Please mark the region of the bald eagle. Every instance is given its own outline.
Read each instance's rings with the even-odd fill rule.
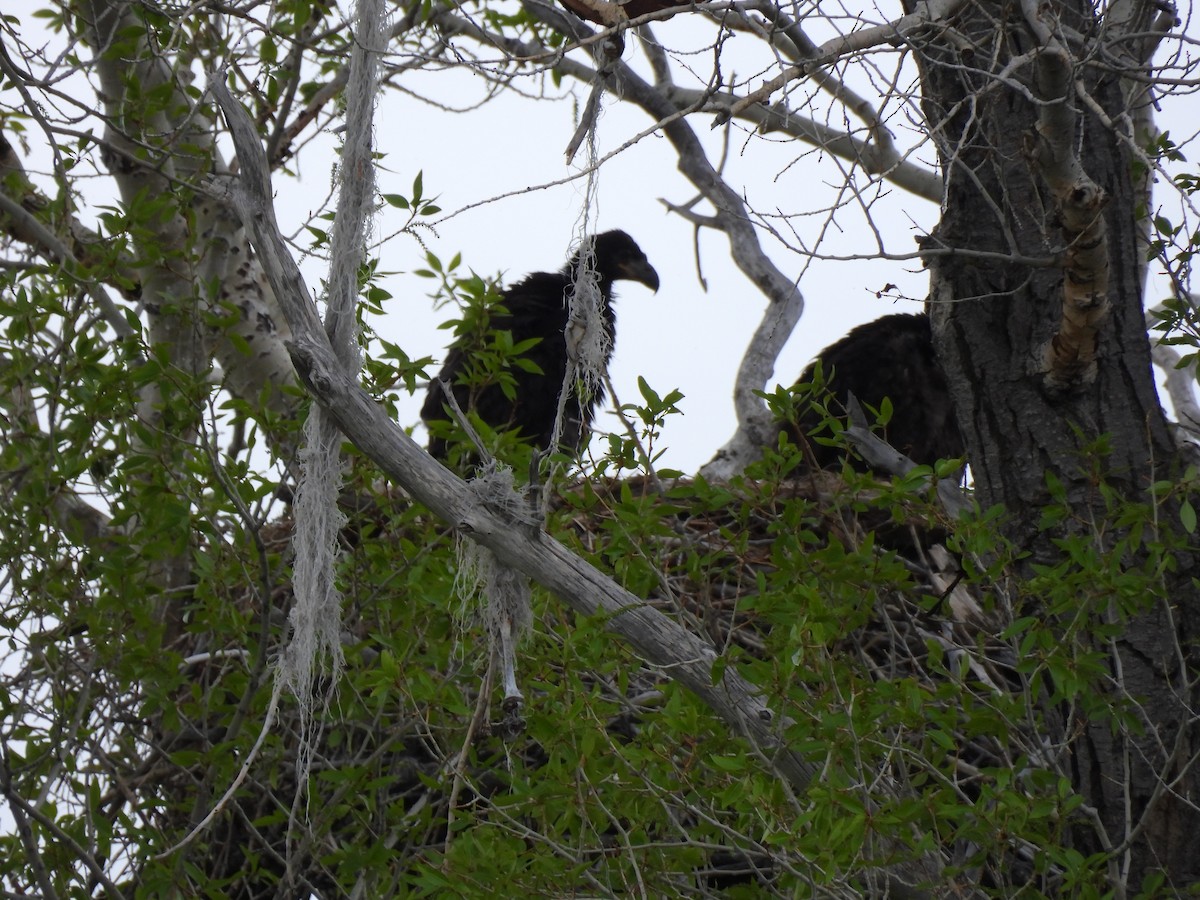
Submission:
[[[925,314],[893,314],[859,326],[820,353],[799,378],[797,385],[812,384],[819,363],[829,397],[828,412],[844,419],[847,394],[853,394],[864,406],[879,409],[885,397],[890,398],[893,413],[881,437],[918,464],[931,465],[939,459],[962,457],[965,447],[957,424],[946,379],[934,351],[929,317]],[[839,468],[846,453],[840,448],[825,445],[812,438],[825,416],[811,404],[803,403],[785,431],[817,468]],[[852,458],[852,464],[861,471],[867,467]]]
[[[515,393],[506,394],[499,383],[469,384],[468,372],[469,356],[461,336],[450,349],[439,377],[430,386],[420,415],[430,430],[429,452],[438,459],[446,460],[450,417],[438,379],[448,383],[461,410],[474,413],[492,429],[512,431],[541,450],[550,446],[558,402],[568,362],[565,332],[568,318],[568,304],[585,259],[592,265],[599,294],[600,308],[609,337],[604,363],[610,360],[615,329],[613,283],[619,280],[632,280],[658,291],[659,276],[635,241],[623,231],[613,230],[588,238],[558,273],[533,272],[503,292],[499,306],[491,318],[493,330],[510,332],[513,346],[532,339],[536,342],[520,357],[521,364],[508,367]],[[596,405],[604,398],[602,389],[582,398],[573,392],[566,404],[559,449],[575,453],[586,440]]]

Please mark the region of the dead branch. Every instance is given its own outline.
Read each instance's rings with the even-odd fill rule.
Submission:
[[[941,176],[893,152],[884,152],[876,145],[799,113],[782,103],[740,105],[737,112],[732,111],[744,99],[728,92],[681,87],[671,82],[661,54],[656,52],[652,41],[646,40],[644,45],[655,69],[655,86],[674,109],[673,118],[688,110],[714,112],[755,125],[761,132],[786,134],[831,155],[862,166],[863,170],[915,195],[939,203],[943,194]],[[432,20],[445,34],[465,36],[484,46],[500,48],[512,58],[549,61],[550,70],[587,84],[595,83],[595,69],[547,48],[487,30],[447,9],[434,12]],[[593,46],[603,35],[593,32],[580,22],[570,32],[577,46]],[[570,21],[564,13],[546,4],[537,7],[546,14],[548,24],[568,29]]]

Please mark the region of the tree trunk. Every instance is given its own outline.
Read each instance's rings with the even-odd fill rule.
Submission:
[[[1064,389],[1046,380],[1045,349],[1060,328],[1064,293],[1064,249],[1073,241],[1064,231],[1054,196],[1032,152],[1044,106],[1058,98],[1039,96],[1038,64],[1048,45],[1018,5],[991,2],[967,5],[957,20],[958,41],[935,41],[919,50],[924,108],[938,147],[946,182],[943,219],[924,246],[929,267],[935,339],[952,388],[981,506],[1005,505],[1010,537],[1029,554],[1026,572],[1063,560],[1063,540],[1089,538],[1104,553],[1123,552],[1122,571],[1138,570],[1148,550],[1119,543],[1124,536],[1090,526],[1112,517],[1111,502],[1152,503],[1149,486],[1177,469],[1177,454],[1155,391],[1142,305],[1137,214],[1138,206],[1131,142],[1110,123],[1127,121],[1121,79],[1109,68],[1084,64],[1081,59],[1114,58],[1082,43],[1104,32],[1084,3],[1054,3],[1054,30],[1071,53],[1077,89],[1065,96],[1075,109],[1077,132],[1069,137],[1085,174],[1107,193],[1108,314],[1098,332],[1094,370]],[[1186,550],[1174,554],[1175,571],[1125,619],[1116,639],[1093,638],[1090,646],[1106,655],[1108,694],[1114,707],[1131,700],[1137,722],[1127,728],[1085,717],[1077,706],[1047,711],[1062,731],[1051,736],[1051,747],[1063,747],[1061,765],[1096,816],[1082,816],[1071,837],[1081,853],[1112,851],[1113,878],[1135,891],[1147,875],[1162,871],[1177,889],[1200,879],[1200,812],[1184,798],[1197,796],[1194,728],[1185,723],[1198,698],[1188,678],[1197,631],[1196,558]],[[1111,621],[1119,599],[1099,592],[1079,602],[1096,604],[1095,622]],[[1178,531],[1176,507],[1164,503],[1158,520]],[[1066,507],[1053,526],[1044,525],[1043,512],[1055,503]],[[1095,104],[1081,101],[1079,86]]]

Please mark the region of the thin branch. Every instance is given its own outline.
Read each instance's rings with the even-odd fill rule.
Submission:
[[[11,779],[11,772],[5,747],[3,764],[0,768],[0,793],[9,803],[15,813],[19,813],[32,820],[43,828],[85,866],[98,883],[104,887],[110,897],[120,900],[125,896],[115,883],[111,881],[94,856],[82,846],[53,819],[47,816],[27,801],[14,790]]]
[[[43,207],[49,202],[37,196],[28,180],[11,144],[0,134],[0,227],[14,238],[32,246],[39,254],[56,262],[72,275],[79,270],[79,263],[71,249],[36,216],[33,210]],[[135,334],[122,312],[93,280],[75,276],[101,313],[121,339],[133,338]],[[15,183],[26,186],[18,200],[11,197],[8,192]]]
[[[231,784],[210,811],[199,821],[185,837],[172,846],[151,858],[158,860],[165,859],[187,846],[206,830],[233,798],[244,782],[271,730],[278,707],[283,684],[281,680],[276,682],[259,733],[255,742]]]
[[[863,170],[930,202],[940,203],[944,189],[941,176],[936,172],[907,160],[896,151],[885,153],[876,145],[796,112],[783,103],[767,105],[761,103],[745,105],[737,95],[719,91],[708,91],[672,86],[667,95],[679,107],[694,105],[704,95],[703,111],[726,115],[755,125],[760,133],[781,133],[797,139],[839,158],[861,165]]]
[[[882,160],[894,160],[898,157],[890,131],[886,128],[873,104],[849,87],[845,80],[833,73],[819,68],[811,74],[815,83],[833,99],[860,118],[867,126],[871,135],[870,154],[864,153],[865,161],[877,156]],[[770,0],[751,0],[750,7],[756,10],[774,27],[766,37],[769,41],[778,34],[786,38],[792,59],[805,64],[821,53],[821,49],[812,42],[799,24],[786,15],[778,5]]]
[[[762,133],[781,133],[802,141],[825,152],[862,166],[865,171],[931,202],[940,202],[943,188],[940,174],[909,161],[894,150],[887,152],[876,143],[860,139],[794,111],[785,104],[742,103],[742,97],[710,87],[702,89],[680,87],[670,80],[666,57],[658,43],[643,33],[643,47],[651,61],[656,80],[655,86],[673,109],[671,119],[683,112],[712,112],[754,124]],[[551,71],[591,85],[596,77],[595,69],[541,45],[522,41],[485,29],[445,8],[433,14],[432,20],[446,33],[466,36],[481,44],[498,47],[514,58],[525,60],[549,59]],[[566,26],[569,20],[565,13],[537,1],[535,9],[539,17],[553,27]],[[594,44],[601,37],[579,22],[570,34],[576,42],[571,48]],[[603,156],[601,163],[633,143],[629,140],[617,150]],[[552,187],[578,175],[545,183]],[[641,134],[658,132],[656,126]],[[642,25],[639,33],[648,32],[648,26]]]
[[[882,45],[898,46],[930,28],[941,27],[944,22],[964,0],[933,0],[918,4],[918,10],[891,22],[836,37],[815,48],[810,58],[800,64],[790,67],[735,104],[728,112],[718,116],[713,127],[725,124],[731,116],[739,115],[744,109],[754,104],[765,103],[771,95],[794,81],[806,78],[848,56]]]

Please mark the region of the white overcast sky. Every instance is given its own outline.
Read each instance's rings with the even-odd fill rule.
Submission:
[[[693,225],[666,211],[659,198],[683,205],[697,193],[676,170],[676,159],[664,137],[650,135],[607,162],[596,173],[596,195],[589,203],[584,170],[586,147],[569,166],[563,156],[588,88],[565,80],[557,101],[511,94],[483,103],[485,83],[462,69],[406,73],[398,83],[409,93],[382,92],[376,118],[380,192],[407,194],[417,171],[423,171],[426,196],[437,195],[443,213],[428,220],[436,227],[423,233],[424,244],[445,261],[461,252],[465,264],[484,276],[501,273],[506,284],[531,271],[560,268],[586,217],[592,231],[623,228],[639,242],[662,278],[657,296],[635,283],[618,284],[616,349],[611,374],[622,402],[638,401],[637,377],[642,374],[659,393],[680,389],[684,416],[671,418],[664,435],[662,465],[694,472],[734,431],[731,393],[736,368],[767,303],[733,265],[723,235],[702,231],[700,260],[708,291],[698,281]],[[887,252],[906,255],[937,221],[937,206],[858,176],[858,185],[870,196],[873,231],[857,198],[844,190],[846,164],[781,135],[752,135],[736,124],[731,134],[710,130],[711,115],[689,119],[717,163],[726,152],[725,175],[757,213],[770,217],[782,234],[796,233],[828,255],[871,254],[881,237]],[[807,310],[776,368],[775,383],[791,384],[813,355],[857,324],[896,311],[918,311],[919,304],[875,296],[887,284],[909,298],[923,298],[928,280],[917,261],[813,260],[764,235],[764,244],[782,271],[798,279]],[[414,358],[430,355],[440,362],[450,335],[436,326],[453,312],[435,311],[428,295],[433,283],[411,273],[424,265],[423,248],[402,234],[378,248],[392,298],[376,328]],[[307,246],[303,224],[329,201],[338,138],[325,133],[291,161],[299,179],[276,176],[277,209],[282,227]],[[686,68],[705,80],[711,72],[713,27],[684,12],[654,27],[659,41],[672,51],[677,79],[688,86]],[[607,96],[597,135],[600,156],[622,145],[652,124],[640,110]],[[724,46],[723,74],[749,76],[752,87],[777,71],[759,41],[737,35]],[[1165,100],[1159,124],[1192,135],[1200,121],[1200,101],[1193,95]],[[899,105],[891,107],[887,118],[898,145],[912,146],[917,135]],[[386,207],[374,227],[377,238],[390,236],[404,215]],[[402,405],[401,424],[418,425],[421,392]],[[302,264],[317,295],[324,265],[311,257]],[[624,58],[644,69],[635,38],[629,37]],[[543,82],[519,76],[515,86],[536,95]],[[36,21],[26,17],[21,28],[32,43]],[[600,414],[597,428],[616,429],[614,417]],[[19,105],[17,93],[5,89],[0,104]],[[878,96],[860,75],[859,90],[872,101]],[[930,163],[932,150],[924,145],[914,157]],[[840,124],[842,111],[834,108],[827,123]],[[93,203],[112,202],[97,191]],[[36,149],[29,169],[39,169]],[[843,204],[831,219],[828,209]]]

